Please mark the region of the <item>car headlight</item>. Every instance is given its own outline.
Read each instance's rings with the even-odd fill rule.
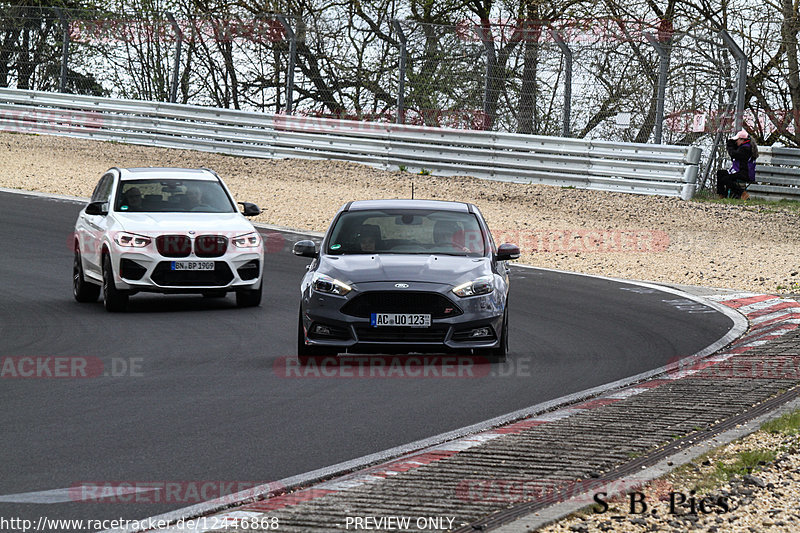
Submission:
[[[260,246],[261,242],[261,238],[258,232],[254,232],[234,237],[231,241],[237,248],[254,248]]]
[[[119,232],[114,237],[114,241],[119,245],[125,247],[143,248],[150,244],[151,240],[150,237],[124,232]]]
[[[319,292],[343,296],[351,291],[352,287],[338,280],[324,274],[319,273],[315,273],[312,278],[311,286],[314,290]]]
[[[467,297],[488,294],[492,292],[494,288],[493,285],[493,276],[483,276],[472,281],[461,284],[452,289],[453,293],[460,297]]]

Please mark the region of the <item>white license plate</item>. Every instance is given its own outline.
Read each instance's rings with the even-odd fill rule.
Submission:
[[[181,270],[204,271],[214,271],[214,262],[204,261],[173,261],[171,267],[172,270]]]
[[[383,313],[371,313],[370,325],[374,327],[388,326],[413,327],[430,327],[431,323],[431,314],[405,314]]]

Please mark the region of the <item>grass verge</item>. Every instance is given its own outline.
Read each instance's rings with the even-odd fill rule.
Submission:
[[[715,192],[709,189],[703,189],[695,194],[692,200],[701,203],[710,203],[726,205],[731,205],[747,207],[757,207],[762,210],[771,212],[788,211],[800,214],[800,201],[786,199],[776,200],[770,200],[751,197],[746,200],[730,198],[719,198]]]

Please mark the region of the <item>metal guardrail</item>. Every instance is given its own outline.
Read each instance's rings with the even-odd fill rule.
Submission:
[[[748,187],[748,193],[754,197],[773,200],[778,199],[785,199],[800,200],[800,149],[780,147],[758,147],[759,153],[756,168],[756,182]]]
[[[474,131],[270,114],[186,105],[116,99],[0,88],[0,130],[59,135],[176,148],[192,149],[233,155],[266,158],[289,157],[356,161],[385,169],[404,168],[413,172],[427,171],[434,175],[465,175],[494,180],[555,185],[597,190],[677,196],[687,200],[694,195],[701,152],[699,148],[673,146],[606,142],[481,131]]]

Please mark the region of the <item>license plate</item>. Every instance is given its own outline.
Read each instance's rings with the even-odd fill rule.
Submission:
[[[204,261],[173,261],[171,265],[171,269],[175,271],[178,270],[206,271],[214,271],[214,262]]]
[[[373,327],[389,326],[412,327],[430,327],[431,323],[431,314],[405,314],[383,313],[371,313],[370,324]]]

